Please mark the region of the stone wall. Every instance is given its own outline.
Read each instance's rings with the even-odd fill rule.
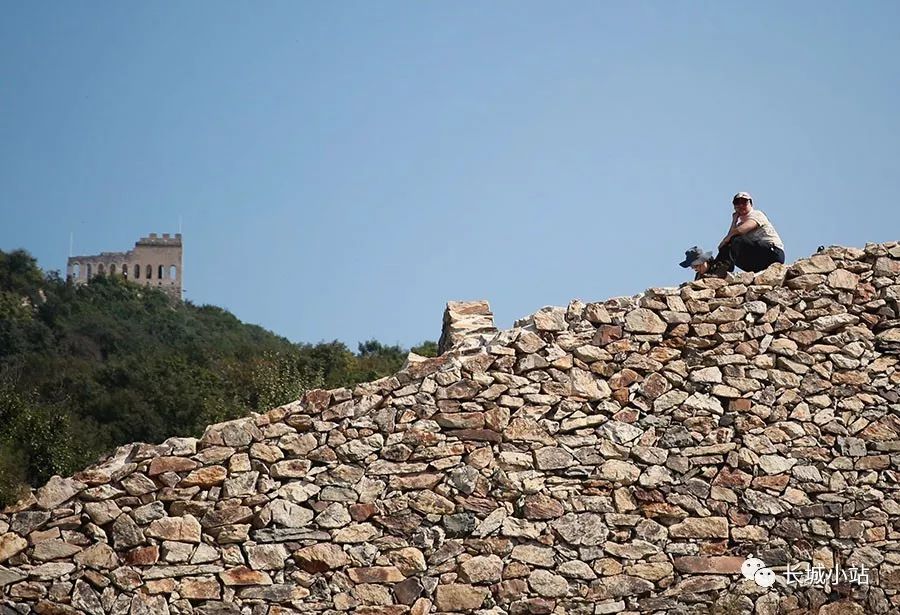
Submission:
[[[817,613],[823,615],[899,612],[900,602],[900,369],[900,244],[832,248],[791,266],[648,291],[636,297],[543,309],[510,329],[490,334],[485,312],[473,338],[458,334],[438,359],[413,358],[397,375],[350,389],[311,391],[304,399],[261,415],[209,427],[202,439],[173,438],[159,445],[133,444],[70,479],[57,477],[0,516],[0,614],[155,614],[178,613],[280,615],[311,612],[392,615],[462,612],[525,614]],[[867,566],[869,584],[787,585],[785,565]],[[751,553],[777,574],[775,586],[765,587],[739,573]]]

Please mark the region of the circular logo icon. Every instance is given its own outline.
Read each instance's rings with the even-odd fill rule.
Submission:
[[[765,568],[765,563],[760,559],[756,558],[751,555],[742,563],[741,572],[744,577],[749,580],[753,580],[756,574],[760,569]]]
[[[776,576],[772,570],[766,566],[765,562],[760,559],[750,555],[743,563],[741,567],[741,573],[747,580],[752,580],[760,587],[768,588],[774,585]]]
[[[764,567],[755,572],[754,581],[761,587],[768,588],[774,585],[776,576],[770,568]]]

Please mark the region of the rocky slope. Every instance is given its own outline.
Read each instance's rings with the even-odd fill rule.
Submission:
[[[311,391],[304,399],[261,415],[209,427],[202,439],[174,438],[159,445],[133,444],[71,478],[55,478],[0,516],[0,614],[225,614],[280,615],[305,612],[399,615],[441,612],[610,614],[615,613],[900,613],[900,369],[900,245],[892,242],[859,249],[834,247],[787,267],[647,291],[640,296],[543,310],[498,333],[484,302],[449,304],[438,359],[412,359],[399,374],[349,390]],[[868,568],[868,584],[825,583],[810,587],[786,583],[786,565]],[[774,587],[764,587],[739,572],[751,553],[778,574]]]

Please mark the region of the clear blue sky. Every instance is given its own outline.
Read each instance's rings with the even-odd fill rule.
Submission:
[[[713,249],[730,223],[730,197],[748,190],[784,237],[788,261],[810,254],[821,244],[898,240],[900,183],[900,3],[890,2],[450,2],[0,2],[0,249],[26,248],[45,269],[63,269],[73,231],[76,255],[125,250],[148,232],[175,232],[183,219],[186,297],[197,304],[212,303],[296,341],[377,339],[406,346],[439,337],[443,304],[452,299],[488,298],[502,327],[546,305],[565,305],[570,299],[599,300],[688,279],[677,263],[693,243]]]

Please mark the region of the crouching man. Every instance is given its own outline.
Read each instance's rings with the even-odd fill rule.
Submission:
[[[754,209],[751,195],[745,192],[739,192],[733,198],[733,209],[732,222],[728,232],[718,246],[719,251],[715,258],[710,258],[710,253],[703,253],[700,248],[694,247],[686,252],[686,260],[679,264],[683,267],[692,267],[697,273],[696,279],[713,276],[722,277],[734,270],[736,266],[745,271],[752,272],[762,271],[775,262],[785,263],[784,245],[773,225],[762,211]]]
[[[784,245],[776,230],[764,213],[754,208],[751,195],[745,192],[739,192],[733,198],[733,209],[732,222],[728,232],[719,245],[719,252],[714,260],[724,264],[723,268],[729,272],[734,270],[735,265],[745,271],[752,272],[759,272],[776,262],[785,263]],[[709,268],[715,271],[717,263],[711,263]]]

